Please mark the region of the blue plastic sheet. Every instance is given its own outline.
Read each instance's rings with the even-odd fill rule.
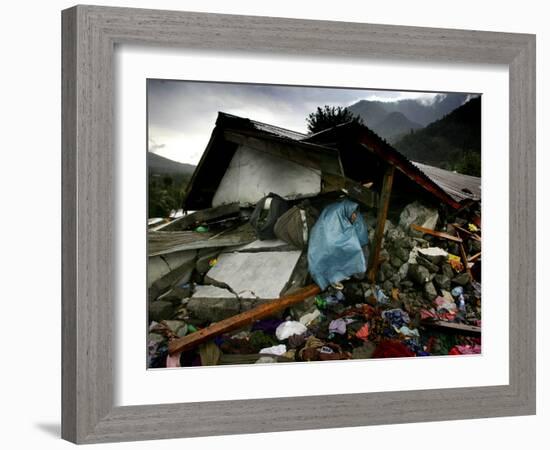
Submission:
[[[325,207],[311,231],[308,249],[308,262],[310,274],[318,286],[323,290],[331,284],[339,282],[353,275],[366,272],[366,262],[362,247],[366,246],[368,242],[368,234],[367,227],[362,215],[358,212],[358,204],[346,199]],[[353,212],[357,212],[355,222],[350,222]]]

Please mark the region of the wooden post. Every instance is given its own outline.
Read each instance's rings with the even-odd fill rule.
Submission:
[[[168,352],[172,354],[188,350],[221,334],[238,329],[242,328],[255,321],[267,317],[288,307],[301,302],[308,298],[316,295],[322,292],[317,285],[313,284],[305,287],[298,291],[267,303],[262,304],[252,309],[215,323],[205,328],[180,338],[170,341],[168,347]]]
[[[395,167],[389,164],[384,175],[383,183],[379,199],[379,204],[377,220],[377,224],[370,254],[370,259],[368,273],[368,278],[371,283],[375,282],[380,262],[380,254],[387,215],[389,207],[389,202],[391,193]]]

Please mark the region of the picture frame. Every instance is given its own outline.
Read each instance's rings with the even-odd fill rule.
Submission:
[[[535,342],[535,35],[322,21],[91,6],[77,6],[62,11],[62,438],[77,443],[91,443],[281,431],[534,414],[536,409]],[[114,406],[113,340],[115,333],[112,317],[115,303],[114,214],[114,103],[113,54],[117,44],[142,44],[203,50],[233,50],[282,55],[312,55],[327,58],[379,58],[425,62],[506,65],[509,71],[510,183],[509,384],[497,386],[262,399],[125,406]]]

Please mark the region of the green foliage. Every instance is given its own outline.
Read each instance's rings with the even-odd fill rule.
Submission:
[[[148,218],[159,217],[168,217],[171,211],[181,209],[187,185],[190,179],[190,175],[172,174],[159,174],[149,173],[148,188]]]
[[[469,101],[446,116],[422,129],[410,132],[402,137],[393,145],[411,160],[479,177],[481,173],[481,98],[477,97]]]
[[[315,133],[337,125],[349,122],[353,122],[358,124],[362,124],[362,119],[355,115],[346,107],[337,107],[326,105],[322,108],[318,106],[316,112],[310,113],[306,119],[308,131],[311,133]]]

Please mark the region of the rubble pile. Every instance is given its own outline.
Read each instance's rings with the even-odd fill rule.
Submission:
[[[307,241],[307,233],[297,240],[272,238],[261,240],[250,231],[251,210],[233,210],[229,217],[211,217],[197,222],[187,219],[185,230],[169,232],[181,240],[190,232],[196,241],[176,252],[150,256],[148,368],[206,365],[269,363],[441,355],[475,354],[481,352],[481,231],[475,224],[456,216],[443,218],[440,212],[415,201],[386,219],[379,261],[373,261],[375,278],[370,280],[367,272],[354,274],[288,307],[234,329],[217,332],[212,338],[184,351],[169,353],[169,344],[248,312],[254,312],[262,305],[276,304],[278,298],[298,293],[313,282],[308,263]],[[362,211],[370,243],[374,242],[377,218],[374,210]],[[306,222],[310,225],[316,221],[309,215]],[[315,205],[321,212],[328,204]],[[165,238],[159,230],[156,238]],[[365,262],[370,258],[365,250]]]

